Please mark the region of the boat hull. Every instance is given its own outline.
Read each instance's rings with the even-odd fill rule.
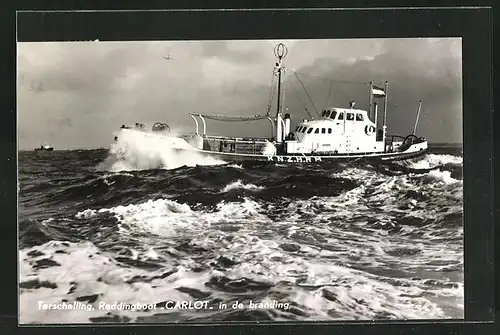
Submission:
[[[397,161],[413,159],[423,156],[427,153],[427,148],[414,152],[402,152],[386,154],[354,155],[283,155],[275,155],[271,156],[259,155],[249,155],[239,154],[221,153],[199,150],[195,151],[204,156],[214,158],[228,162],[257,161],[279,162],[292,163],[311,163],[327,161],[341,161],[364,160],[393,161]],[[181,149],[177,149],[178,152],[186,151]]]
[[[291,155],[285,154],[269,155],[255,154],[257,155],[248,154],[226,153],[195,149],[191,150],[179,149],[175,150],[179,152],[192,151],[199,153],[201,155],[214,158],[228,162],[255,161],[281,162],[290,163],[311,163],[327,161],[342,161],[363,160],[394,161],[398,161],[418,158],[427,154],[427,141],[410,146],[407,150],[400,152],[384,153],[346,154],[337,154],[327,155],[315,154]]]
[[[221,151],[200,149],[190,144],[183,138],[150,133],[126,129],[121,132],[131,132],[136,136],[147,139],[155,139],[154,145],[157,145],[159,141],[178,153],[196,153],[202,156],[208,157],[227,162],[258,161],[293,163],[313,163],[327,161],[350,161],[354,160],[385,161],[398,161],[419,158],[427,153],[427,142],[423,141],[410,145],[405,151],[383,152],[357,153],[329,154],[325,153],[303,154],[292,154],[280,153],[274,154],[240,153]]]

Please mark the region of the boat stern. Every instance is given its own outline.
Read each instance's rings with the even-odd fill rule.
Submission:
[[[399,144],[396,150],[404,155],[420,156],[426,153],[428,149],[428,143],[426,138],[422,137],[417,137],[413,135],[408,135],[401,144]]]

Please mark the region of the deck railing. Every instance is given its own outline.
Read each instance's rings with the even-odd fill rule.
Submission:
[[[267,141],[266,139],[252,139],[235,137],[213,136],[204,136],[203,149],[212,151],[217,152],[234,153],[243,154],[260,154]]]

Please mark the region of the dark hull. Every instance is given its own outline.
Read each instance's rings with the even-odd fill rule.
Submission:
[[[51,148],[45,149],[37,148],[33,150],[36,151],[52,151],[55,149]]]

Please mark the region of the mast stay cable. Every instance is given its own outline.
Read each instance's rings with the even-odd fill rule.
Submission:
[[[325,102],[324,108],[325,110],[328,106],[328,104],[330,97],[333,85],[333,81],[330,81],[330,85],[328,95]]]
[[[306,111],[310,118],[314,119],[313,115],[308,111],[307,106],[302,100],[300,97],[300,94],[297,89],[296,89],[294,85],[292,85],[293,82],[288,78],[289,85],[296,94],[297,98],[304,108],[305,112]]]
[[[311,98],[306,88],[300,79],[295,71],[292,71],[306,93],[307,96],[313,107],[313,108],[318,116],[320,116],[317,109],[314,104],[314,103]]]
[[[273,101],[276,88],[275,84],[274,86],[275,79],[275,75],[273,74],[272,78],[271,85],[270,93],[268,103],[266,116],[270,116],[271,109],[272,105],[272,101]]]

